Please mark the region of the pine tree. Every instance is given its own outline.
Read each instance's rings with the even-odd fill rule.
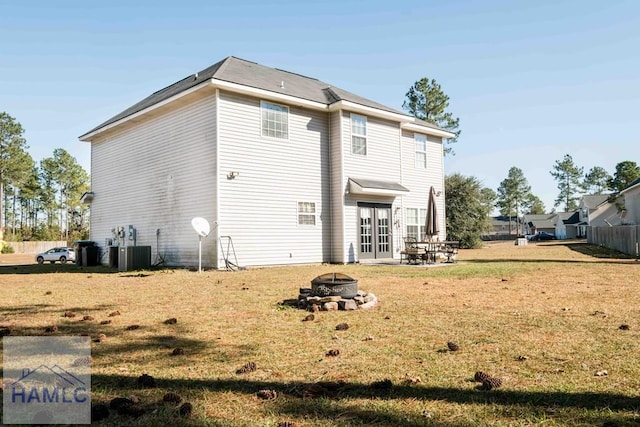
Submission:
[[[28,155],[25,151],[28,147],[23,136],[24,130],[19,122],[5,112],[0,112],[0,241],[3,237],[5,223],[4,218],[4,214],[5,210],[3,206],[4,194],[4,189],[8,183],[19,181],[25,174],[25,160]]]
[[[603,168],[598,166],[595,166],[588,171],[585,175],[584,180],[584,188],[587,194],[599,195],[604,193],[610,190],[610,183],[612,179],[611,175]]]
[[[406,94],[406,99],[403,104],[403,108],[416,118],[429,122],[456,135],[452,138],[447,140],[444,149],[445,154],[454,154],[450,145],[456,143],[461,132],[459,128],[459,118],[454,118],[451,112],[446,111],[449,105],[449,98],[442,90],[441,86],[435,80],[425,77],[414,83]]]
[[[510,167],[507,177],[501,183],[497,192],[498,196],[498,200],[496,204],[500,211],[501,215],[510,217],[510,234],[511,232],[511,217],[516,217],[516,232],[518,235],[521,231],[518,225],[518,219],[521,207],[526,207],[531,195],[531,188],[522,170],[516,167]]]
[[[577,208],[579,196],[583,191],[583,168],[576,166],[571,156],[567,153],[562,160],[557,160],[554,165],[550,173],[558,183],[559,194],[554,203],[554,207],[557,207],[564,203],[566,212],[575,210]]]

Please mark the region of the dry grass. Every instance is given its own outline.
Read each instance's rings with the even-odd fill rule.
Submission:
[[[322,265],[258,269],[236,272],[170,270],[118,273],[101,268],[80,268],[72,265],[10,266],[16,255],[0,255],[0,326],[10,326],[13,335],[44,335],[45,326],[58,325],[58,334],[106,334],[106,341],[93,343],[93,401],[107,403],[116,396],[139,396],[147,413],[138,418],[114,413],[99,425],[277,426],[289,422],[296,426],[399,426],[542,425],[549,426],[638,425],[640,370],[640,295],[637,288],[640,262],[581,243],[552,242],[518,247],[503,243],[476,250],[461,251],[459,264],[438,268],[400,266]],[[317,313],[314,321],[301,321],[310,313],[278,304],[285,299],[292,298],[317,275],[338,270],[359,280],[359,288],[376,293],[381,304],[370,311]],[[157,403],[171,390],[194,405],[190,418],[180,418],[175,403]],[[472,378],[479,369],[504,380],[500,388],[484,392]],[[156,378],[157,388],[140,388],[136,378],[145,373]],[[236,372],[251,361],[257,369],[242,373]],[[446,342],[455,342],[461,349],[450,352]],[[350,325],[347,331],[334,330],[339,322]],[[79,314],[73,318],[61,317],[67,310]],[[182,348],[185,354],[172,356],[175,348]],[[177,318],[177,324],[165,324],[168,318]],[[93,316],[94,320],[81,321],[83,315]],[[595,376],[596,372],[607,370],[607,376]],[[327,354],[337,348],[338,356]],[[630,330],[618,329],[624,323]]]

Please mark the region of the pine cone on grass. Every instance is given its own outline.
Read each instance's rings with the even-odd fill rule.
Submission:
[[[450,341],[448,343],[447,341],[447,346],[450,351],[457,351],[461,348],[455,343]]]
[[[264,390],[260,390],[256,393],[257,397],[258,397],[264,400],[273,400],[277,398],[277,392],[274,390],[266,389],[262,389]]]
[[[139,385],[140,385],[145,388],[152,388],[156,387],[156,383],[155,378],[145,373],[140,376],[137,381]]]
[[[186,418],[190,417],[192,413],[193,409],[193,405],[188,402],[184,402],[179,408],[178,412],[181,417]]]
[[[490,390],[498,388],[502,385],[502,379],[494,377],[486,373],[481,371],[477,371],[474,376],[474,381],[483,383],[478,387],[482,390]]]
[[[177,393],[173,392],[167,392],[163,397],[162,401],[166,402],[173,403],[179,403],[183,400],[182,399]]]
[[[474,380],[477,382],[482,382],[487,379],[490,378],[490,375],[486,373],[481,371],[477,371],[474,376]]]
[[[482,381],[482,386],[480,387],[484,390],[491,390],[499,387],[502,385],[502,381],[500,378],[490,377]]]
[[[236,374],[242,374],[252,372],[256,370],[257,368],[257,366],[255,362],[248,362],[241,368],[237,370],[236,369]]]

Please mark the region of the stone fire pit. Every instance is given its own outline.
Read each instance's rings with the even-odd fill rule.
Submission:
[[[311,288],[300,288],[298,298],[294,300],[285,300],[284,304],[292,305],[315,312],[320,311],[347,310],[365,309],[374,307],[378,302],[377,297],[372,293],[357,289],[357,280],[341,273],[329,273],[317,277],[311,281]]]

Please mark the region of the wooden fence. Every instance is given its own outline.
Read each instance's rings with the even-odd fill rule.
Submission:
[[[66,241],[31,241],[17,242],[5,241],[5,245],[12,247],[15,253],[30,254],[36,254],[45,251],[54,247],[65,247],[68,245]]]
[[[587,227],[587,241],[588,243],[613,249],[636,257],[640,256],[639,252],[640,238],[640,226],[631,225],[629,226],[597,227]]]

